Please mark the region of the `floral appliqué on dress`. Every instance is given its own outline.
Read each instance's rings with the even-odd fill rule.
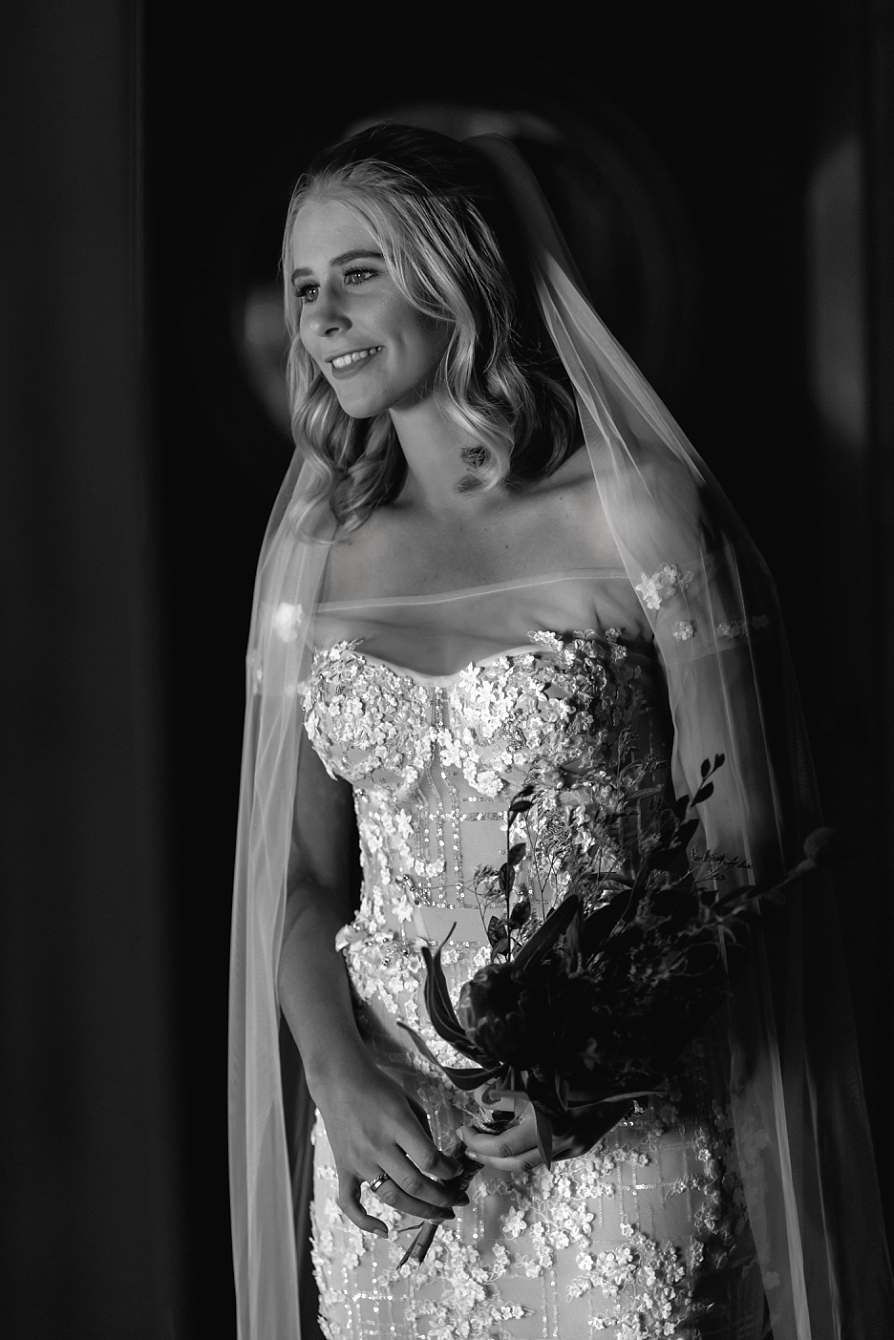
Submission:
[[[606,1333],[606,1340],[693,1340],[700,1310],[699,1281],[705,1269],[727,1271],[733,1295],[754,1270],[747,1252],[738,1260],[733,1249],[744,1227],[722,1093],[696,1048],[683,1083],[684,1098],[669,1096],[620,1123],[591,1153],[519,1176],[482,1171],[470,1185],[471,1204],[440,1228],[426,1260],[416,1270],[397,1269],[414,1225],[371,1197],[368,1205],[390,1228],[387,1242],[362,1233],[337,1209],[335,1168],[322,1125],[316,1131],[313,1251],[324,1330],[331,1340],[497,1337],[562,1340]],[[647,712],[618,639],[537,633],[532,650],[498,656],[447,677],[418,676],[363,655],[358,643],[340,643],[316,654],[304,695],[306,733],[329,771],[353,784],[360,839],[363,885],[360,911],[339,936],[357,1001],[358,1022],[381,1066],[412,1092],[426,1110],[436,1143],[449,1148],[474,1096],[460,1095],[415,1048],[398,1024],[417,1028],[440,1061],[464,1064],[429,1027],[422,999],[423,964],[416,918],[419,908],[475,911],[475,869],[505,849],[507,801],[535,759],[549,759],[564,767]],[[449,988],[454,993],[490,955],[484,935],[475,940],[451,939],[442,957]]]

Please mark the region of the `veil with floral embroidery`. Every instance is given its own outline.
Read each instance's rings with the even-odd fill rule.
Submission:
[[[532,174],[512,144],[485,135],[467,143],[489,162],[523,235],[543,318],[572,383],[600,497],[630,581],[645,608],[665,674],[674,726],[673,779],[676,792],[693,794],[702,759],[725,753],[724,784],[702,809],[702,846],[747,858],[757,880],[772,879],[797,862],[803,841],[819,822],[809,754],[773,583],[750,538],[700,458],[591,307]],[[869,1340],[894,1330],[894,1300],[831,888],[817,878],[754,948],[751,965],[731,1004],[732,1089],[736,1138],[752,1227],[764,1276],[775,1340]],[[239,1326],[242,1340],[299,1335],[295,1206],[306,1193],[307,1170],[290,1168],[287,1112],[304,1122],[310,1113],[284,1096],[276,987],[302,723],[298,686],[309,670],[308,619],[317,601],[328,548],[297,538],[291,516],[304,486],[299,448],[277,501],[259,563],[248,658],[248,692],[232,942],[230,1071],[231,1183]],[[332,518],[318,516],[318,535],[332,536]]]

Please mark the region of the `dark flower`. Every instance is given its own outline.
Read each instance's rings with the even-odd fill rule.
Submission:
[[[458,1019],[472,1041],[494,1060],[521,1070],[529,1070],[549,1058],[554,1043],[555,1019],[563,1017],[562,982],[540,967],[520,974],[511,962],[489,965],[481,969],[462,987],[456,1011]]]
[[[683,887],[677,885],[658,891],[651,896],[650,909],[655,916],[667,921],[663,931],[664,935],[684,928],[696,922],[699,914],[700,904],[699,892],[695,886]]]

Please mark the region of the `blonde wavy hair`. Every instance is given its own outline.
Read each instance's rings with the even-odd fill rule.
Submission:
[[[361,526],[373,510],[397,496],[406,476],[406,464],[389,415],[357,420],[343,412],[332,388],[303,345],[299,332],[301,302],[290,282],[289,246],[297,212],[311,199],[336,199],[350,206],[369,229],[403,298],[427,317],[452,322],[452,332],[437,374],[449,415],[476,446],[463,452],[468,469],[459,487],[490,489],[503,481],[516,488],[552,473],[578,444],[578,421],[571,387],[543,325],[508,211],[503,207],[484,160],[470,147],[433,132],[382,123],[328,149],[315,159],[297,185],[288,209],[283,252],[285,307],[289,344],[287,376],[293,435],[314,472],[293,520],[300,530],[320,504],[326,502],[345,533]]]

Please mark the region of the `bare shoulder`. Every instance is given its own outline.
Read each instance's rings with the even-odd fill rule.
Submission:
[[[340,601],[458,589],[519,576],[532,576],[584,568],[622,568],[623,564],[603,510],[587,452],[584,448],[571,455],[555,472],[523,489],[494,491],[481,507],[473,498],[467,518],[454,510],[442,518],[413,508],[385,506],[372,513],[361,527],[338,540],[331,550],[322,596],[323,601]]]
[[[384,510],[372,513],[359,528],[337,536],[328,557],[321,595],[322,601],[337,601],[363,599],[380,591],[383,569],[387,569],[394,553],[393,526],[391,516]]]
[[[622,567],[623,563],[611,532],[586,448],[581,448],[563,462],[560,467],[528,492],[529,500],[546,525],[560,527],[569,545],[574,545],[582,554],[589,553],[589,563],[598,567]]]
[[[586,447],[581,446],[566,458],[561,465],[541,482],[542,487],[588,488],[591,484],[595,489],[595,483],[592,466]]]
[[[573,453],[552,473],[524,490],[524,495],[536,506],[543,508],[561,505],[578,510],[592,521],[593,507],[601,511],[598,489],[588,454],[584,447]]]

